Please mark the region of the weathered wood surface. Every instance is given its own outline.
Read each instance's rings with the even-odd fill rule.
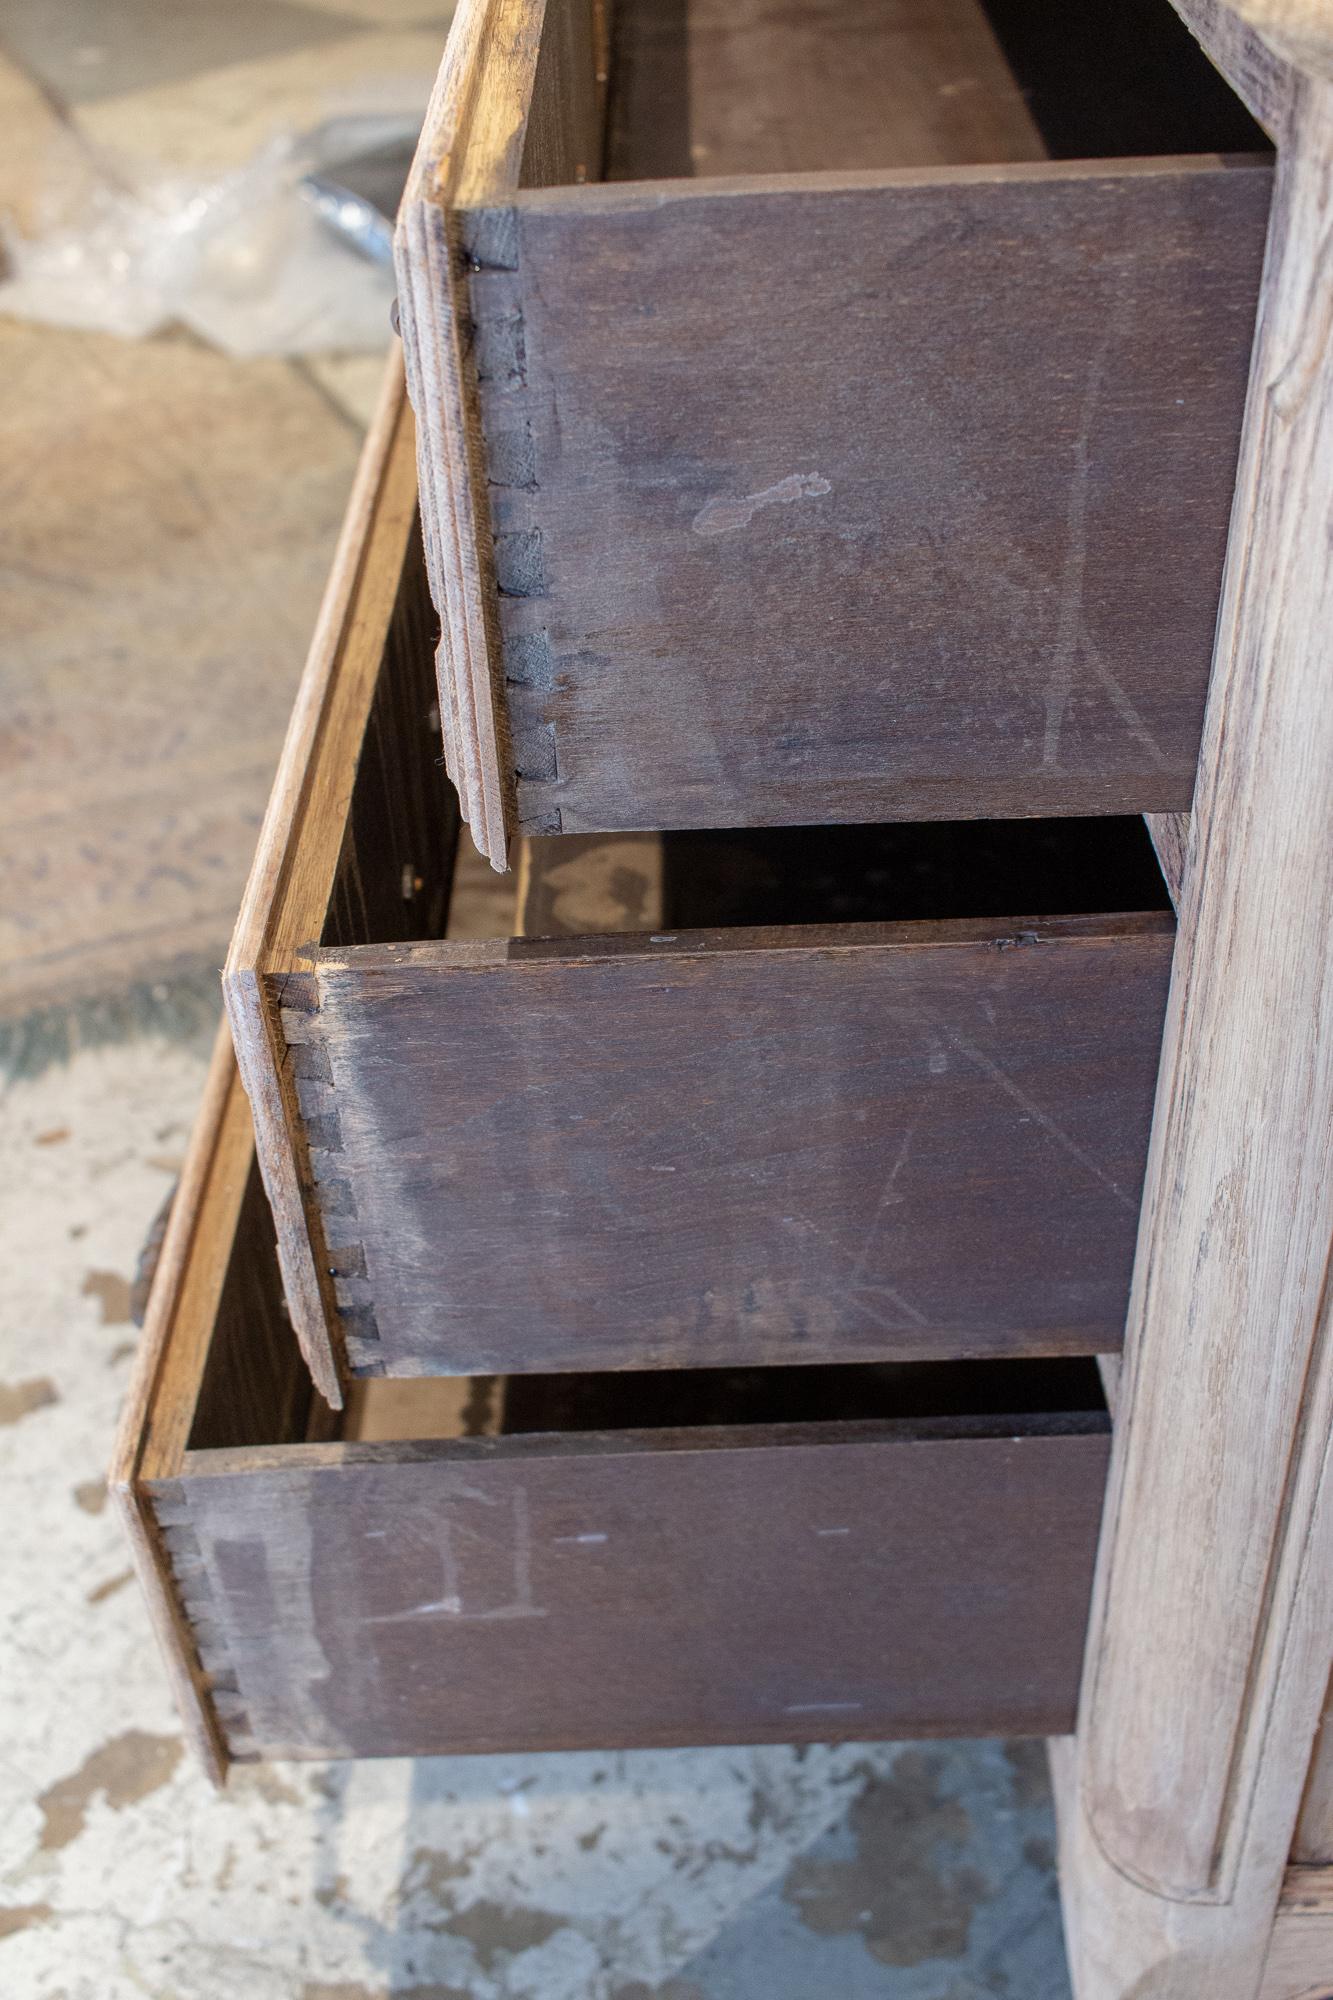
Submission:
[[[1326,2000],[1333,1991],[1333,1869],[1297,1866],[1288,1870],[1283,1883],[1258,2000]]]
[[[467,0],[457,11],[400,218],[397,254],[403,332],[413,399],[420,412],[421,485],[433,595],[443,617],[439,669],[446,758],[480,849],[503,867],[515,812],[514,782],[547,772],[543,731],[527,724],[521,749],[510,743],[510,712],[526,677],[521,643],[502,664],[498,621],[506,571],[493,542],[489,482],[525,463],[527,414],[517,396],[524,364],[513,314],[482,311],[465,266],[507,266],[512,232],[503,206],[520,187],[579,183],[600,176],[607,62],[601,39],[605,10],[584,0]],[[780,146],[784,159],[801,166],[834,165],[867,152],[877,163],[969,157],[1022,158],[1041,148],[974,0],[948,0],[926,18],[896,2],[814,41],[795,16],[751,5],[744,17],[685,18],[685,6],[617,9],[617,72],[623,88],[611,164],[619,173],[695,172],[690,106],[698,109],[701,145],[715,170],[741,169]],[[724,83],[739,54],[746,76],[746,112],[730,107]],[[809,87],[812,74],[823,74],[837,102],[837,118],[825,120]],[[859,133],[850,153],[832,132]]]
[[[317,1065],[331,1080],[322,1128],[343,1203],[357,1218],[338,1288],[354,1368],[422,1373],[1099,1351],[1117,1346],[1123,1318],[1173,927],[1165,913],[1037,920],[1015,932],[991,921],[863,926],[377,948],[314,954],[312,975],[287,982],[284,1023],[297,1065]]]
[[[517,203],[517,271],[476,279],[480,320],[522,321],[528,446],[520,488],[491,470],[507,676],[529,683],[511,712],[521,825],[533,831],[1187,808],[1193,784],[1269,191],[1269,168],[1200,161],[866,175],[857,184],[741,182],[550,191]],[[789,252],[800,242],[802,287],[793,289]]]
[[[1183,892],[1186,868],[1189,855],[1190,817],[1188,813],[1145,814],[1145,821],[1173,907],[1179,909]]]
[[[193,1455],[180,1478],[154,1487],[154,1504],[188,1517],[253,1747],[266,1755],[344,1755],[947,1734],[1029,1734],[1070,1726],[1107,1446],[1104,1417],[1067,1419],[1015,1418],[929,1425],[887,1424],[324,1447]]]
[[[230,1757],[187,1615],[151,1506],[145,1502],[140,1482],[145,1467],[177,1469],[193,1407],[193,1394],[175,1394],[183,1369],[197,1383],[210,1340],[253,1161],[248,1114],[225,1024],[220,1028],[201,1103],[154,1274],[134,1378],[121,1418],[107,1485],[121,1519],[172,1692],[188,1738],[214,1782],[222,1781]]]
[[[1328,0],[1234,0],[1235,10],[1252,30],[1284,60],[1315,76],[1333,80],[1333,11]]]
[[[278,1016],[283,981],[321,937],[422,935],[439,926],[457,827],[457,811],[435,768],[436,734],[425,584],[418,551],[413,427],[398,359],[390,362],[380,411],[367,441],[222,980],[237,1053],[256,1122],[261,1164],[277,1227],[285,1290],[293,1321],[320,1392],[336,1407],[341,1395],[330,1259],[309,1194],[312,1183],[298,1082],[288,1058]]]
[[[421,584],[396,483],[386,471],[386,524],[374,509],[334,639],[312,655],[304,770],[290,772],[256,872],[266,891],[244,923],[226,976],[240,1047],[259,1018],[261,1141],[295,1323],[309,1353],[349,1353],[353,1372],[422,1372],[985,1352],[1086,1352],[1115,1346],[1122,1315],[1171,927],[1166,917],[1100,917],[1098,908],[1138,911],[1162,896],[1143,837],[1104,822],[680,836],[539,841],[523,873],[523,927],[557,936],[629,923],[644,934],[545,952],[533,945],[438,945],[457,820],[434,776]],[[710,902],[730,919],[780,918],[775,934],[654,935],[651,924],[707,921]],[[302,1270],[316,1271],[331,1293],[312,1307],[299,1296]],[[930,913],[961,921],[873,927],[878,919]],[[637,1263],[633,1311],[620,1298],[626,1257]],[[833,911],[849,921],[810,931],[798,921]],[[1009,1199],[1029,1218],[1013,1231]]]
[[[387,574],[366,577],[349,637],[359,654],[379,642],[383,650],[348,797],[320,798],[318,818],[298,835],[320,854],[342,821],[337,864],[322,924],[301,942],[330,946],[441,935],[450,908],[460,823],[452,793],[439,783],[432,645],[435,626],[425,580],[419,535],[409,533],[395,585],[391,565],[399,552],[396,535],[386,550],[375,536],[365,552],[368,565],[384,564]]]
[[[596,0],[463,0],[456,13],[402,206],[396,246],[401,324],[412,401],[421,415],[418,450],[428,572],[442,627],[437,663],[446,761],[479,849],[499,868],[505,867],[513,808],[510,749],[496,633],[496,573],[477,412],[477,366],[465,268],[473,259],[505,258],[503,235],[474,237],[459,216],[466,208],[502,201],[520,186],[575,180],[600,172],[605,66]]]
[[[1328,1340],[1327,1274],[1333,1239],[1333,1101],[1329,913],[1333,905],[1333,713],[1327,699],[1328,636],[1333,620],[1326,526],[1333,513],[1333,375],[1326,336],[1333,308],[1327,247],[1333,212],[1333,87],[1289,78],[1285,109],[1268,108],[1280,149],[1277,188],[1181,917],[1082,1707],[1077,1761],[1064,1812],[1064,1887],[1078,2000],[1249,2000],[1259,1990],[1333,1652],[1333,1353]],[[1233,16],[1211,47],[1224,64],[1246,49],[1245,77],[1259,69]],[[1207,36],[1210,11],[1190,4],[1185,16]]]
[[[1314,1743],[1292,1850],[1292,1860],[1301,1865],[1333,1867],[1333,1684],[1331,1680]],[[1333,1915],[1333,1898],[1328,1907]]]
[[[549,953],[501,940],[482,952],[426,942],[443,927],[458,819],[435,773],[422,581],[412,542],[408,433],[386,433],[371,503],[342,565],[351,578],[317,647],[226,980],[238,1045],[247,1062],[293,1319],[309,1356],[351,1355],[353,1372],[467,1370],[986,1352],[1088,1352],[1118,1340],[1171,927],[1165,917],[1102,917],[1098,910],[1142,911],[1162,896],[1143,837],[1104,821],[605,839],[536,842],[540,866],[526,869],[522,926],[559,936],[625,922],[643,936]],[[709,899],[733,921],[779,921],[767,955],[743,932],[672,941],[648,925],[709,922]],[[642,1256],[634,1313],[617,1303],[624,1256]],[[676,1257],[660,1219],[674,1217],[699,1256]],[[1030,1229],[1009,1228],[1004,1188],[1019,1188]],[[977,1054],[953,1059],[935,1033],[944,1024]],[[881,1187],[901,1153],[913,1192]],[[874,927],[879,919],[943,915],[958,921]],[[812,931],[795,924],[833,911],[848,921]],[[1046,939],[1038,951],[996,949],[1012,937]],[[399,956],[376,956],[383,939],[408,941]],[[798,1069],[787,1077],[789,1008]],[[320,1387],[338,1394],[328,1358]]]
[[[1171,0],[1176,12],[1247,108],[1273,140],[1283,137],[1298,84],[1290,64],[1245,20],[1243,10],[1223,0]]]
[[[266,1443],[276,1436],[304,1436],[312,1399],[312,1385],[283,1306],[274,1227],[254,1155],[252,1127],[242,1092],[236,1092],[229,1106],[227,1139],[243,1189],[230,1238],[224,1233],[231,1211],[208,1207],[204,1220],[212,1246],[207,1253],[221,1280],[211,1320],[206,1306],[188,1300],[172,1370],[164,1377],[153,1422],[155,1462],[163,1456],[162,1426],[169,1422],[179,1425],[171,1444],[198,1448],[217,1443]],[[184,1368],[192,1365],[194,1340],[207,1341],[207,1358],[195,1389],[186,1383]]]
[[[304,1444],[310,1387],[281,1312],[272,1229],[256,1183],[250,1121],[229,1045],[221,1039],[159,1268],[140,1369],[112,1472],[186,1726],[216,1776],[233,1756],[426,1753],[441,1750],[1047,1731],[1070,1723],[1108,1447],[1108,1421],[1067,1367],[932,1370],[804,1371],[795,1403],[826,1421],[773,1421],[764,1384],[719,1377],[703,1394],[687,1379],[700,1427],[662,1429],[652,1378],[620,1382],[525,1384],[509,1435],[461,1436],[448,1443]],[[449,1409],[448,1429],[495,1432],[494,1422]]]
[[[620,20],[607,164],[636,187],[576,187],[595,149],[583,139],[529,171],[519,151],[541,10],[510,1],[489,59],[483,10],[461,11],[401,240],[406,342],[423,424],[423,489],[437,599],[452,604],[442,679],[474,689],[474,717],[443,700],[450,754],[483,850],[500,860],[509,834],[1042,812],[1186,809],[1192,784],[1271,174],[1267,165],[1189,158],[1052,165],[979,8],[831,7],[811,19],[764,6],[628,9]],[[589,62],[571,56],[573,128],[584,130]],[[474,345],[458,346],[464,287]],[[563,12],[541,36],[570,42]]]

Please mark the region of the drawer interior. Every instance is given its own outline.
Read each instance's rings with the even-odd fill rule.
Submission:
[[[935,823],[861,828],[808,828],[621,836],[531,837],[519,846],[515,878],[496,880],[465,837],[459,842],[447,896],[436,905],[434,927],[419,936],[469,940],[731,929],[921,923],[988,918],[1003,921],[1121,912],[1170,912],[1171,900],[1150,837],[1138,817],[1099,820]],[[369,928],[356,944],[392,942]],[[353,942],[327,933],[323,943]]]
[[[1269,139],[1206,56],[1169,0],[1091,0],[1071,7],[1058,0],[981,0],[982,8],[1049,153],[1055,159],[1145,156],[1157,154],[1269,152]]]
[[[731,928],[924,923],[1169,911],[1172,903],[1145,823],[1139,815],[682,830],[642,834],[530,836],[518,843],[510,876],[498,879],[476,851],[435,763],[438,724],[421,626],[419,557],[411,549],[399,607],[412,606],[415,643],[385,647],[366,733],[355,757],[344,822],[321,825],[321,839],[338,856],[318,941],[325,949],[395,943]]]
[[[1266,137],[1206,58],[1168,0],[1095,0],[1073,7],[1056,0],[934,0],[926,10],[908,0],[814,0],[798,9],[755,0],[618,0],[613,8],[605,178],[618,180],[992,162],[1267,150]]]
[[[278,988],[299,1141],[304,1138],[350,1374],[422,1376],[821,1362],[1101,1353],[1119,1346],[1173,929],[1166,886],[1142,820],[1128,817],[534,837],[520,851],[516,882],[490,888],[442,787],[400,783],[373,729],[360,758],[322,939]],[[434,722],[424,701],[395,704],[399,764],[430,763]],[[385,675],[421,667],[390,649]]]
[[[661,1432],[688,1434],[819,1430],[917,1438],[1104,1435],[1111,1425],[1097,1363],[1081,1356],[1034,1359],[546,1373],[364,1380],[353,1384],[344,1410],[331,1412],[315,1394],[286,1315],[273,1225],[254,1154],[245,1099],[225,1046],[216,1061],[230,1077],[211,1148],[224,1167],[203,1182],[201,1211],[150,1409],[171,1422],[150,1427],[149,1464],[154,1475],[179,1468],[192,1453],[341,1442],[352,1444],[564,1436],[569,1439]]]
[[[261,1447],[300,1447],[337,1440],[349,1444],[547,1438],[581,1439],[669,1432],[696,1448],[704,1432],[741,1438],[747,1432],[913,1439],[1105,1435],[1111,1424],[1098,1365],[1086,1357],[966,1361],[382,1378],[354,1382],[343,1411],[333,1412],[316,1396],[285,1315],[274,1230],[252,1149],[244,1150],[245,1101],[237,1089],[231,1109],[239,1199],[217,1189],[218,1224],[202,1232],[195,1258],[212,1258],[214,1269],[186,1306],[209,1316],[207,1326],[182,1317],[158,1400],[173,1406],[173,1433],[182,1455]]]
[[[1130,817],[905,823],[531,838],[514,877],[493,878],[461,835],[455,795],[442,779],[410,422],[399,404],[372,475],[381,487],[350,598],[312,664],[287,767],[226,973],[228,1005],[258,1124],[293,1322],[329,1401],[348,1375],[442,1375],[1103,1353],[1120,1344],[1174,928],[1143,823]]]
[[[405,1441],[548,1437],[579,1438],[673,1432],[697,1448],[701,1432],[741,1434],[752,1428],[812,1435],[824,1426],[831,1434],[911,1438],[1100,1435],[1110,1428],[1098,1366],[1084,1357],[990,1362],[871,1364],[375,1379],[354,1383],[344,1410],[336,1419],[301,1394],[299,1373],[281,1398],[255,1392],[271,1381],[244,1315],[224,1312],[210,1352],[188,1441],[190,1451],[329,1441],[386,1444]],[[243,1268],[228,1273],[228,1286],[248,1282]]]
[[[652,928],[712,929],[722,927],[932,922],[981,918],[1037,917],[1170,909],[1170,899],[1148,833],[1139,817],[1093,820],[958,822],[684,832],[621,839],[621,866],[636,867],[662,886]],[[550,871],[564,868],[567,882],[576,872],[562,857],[563,838],[533,839],[521,929],[529,936],[560,925],[560,906],[535,894]],[[591,842],[577,872],[592,874],[600,868],[598,847]]]

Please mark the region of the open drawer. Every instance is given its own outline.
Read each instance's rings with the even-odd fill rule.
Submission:
[[[667,835],[655,846],[660,900],[611,933],[461,939],[447,934],[458,815],[434,777],[427,610],[413,522],[410,418],[390,393],[309,668],[226,976],[227,996],[273,1204],[291,1313],[322,1389],[336,1402],[344,1374],[431,1375],[1092,1354],[1120,1345],[1175,926],[1141,821],[1085,821]],[[570,865],[563,836],[533,842],[538,883],[559,881]]]
[[[421,436],[422,487],[434,594],[445,620],[439,676],[447,758],[481,849],[501,863],[513,833],[1187,810],[1193,786],[1271,186],[1266,144],[1165,0],[989,0],[819,0],[784,8],[737,0],[462,0],[399,223],[399,306]]]
[[[232,1757],[360,1755],[957,1734],[1048,1734],[1072,1727],[1109,1437],[1094,1364],[1067,1362],[360,1385],[335,1435],[301,1361],[283,1312],[272,1229],[255,1167],[248,1108],[226,1042],[220,1044],[156,1275],[141,1363],[112,1474],[183,1712],[215,1772]]]

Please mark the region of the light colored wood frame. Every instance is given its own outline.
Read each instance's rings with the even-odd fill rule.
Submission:
[[[1333,1986],[1333,1868],[1292,1865],[1284,1875],[1259,2000],[1326,2000]]]
[[[463,0],[457,9],[402,206],[396,250],[400,313],[413,407],[424,414],[417,446],[428,574],[442,625],[438,662],[445,758],[477,846],[499,871],[506,869],[515,813],[503,679],[498,663],[494,567],[487,485],[477,418],[477,378],[468,269],[482,250],[486,261],[504,262],[503,247],[464,243],[459,211],[512,197],[519,185],[587,178],[600,131],[606,72],[605,19],[598,0],[549,0],[557,19],[547,34],[547,0]]]
[[[133,1381],[121,1418],[107,1485],[122,1522],[163,1662],[186,1734],[213,1782],[223,1783],[231,1756],[167,1555],[141,1482],[165,1466],[174,1471],[183,1452],[194,1400],[170,1393],[184,1354],[197,1366],[211,1336],[235,1228],[254,1156],[253,1130],[225,1019],[220,1027],[155,1271]]]
[[[1329,931],[1333,897],[1333,707],[1327,695],[1333,588],[1326,537],[1333,512],[1333,264],[1327,251],[1333,222],[1333,11],[1324,0],[1175,0],[1180,14],[1277,142],[1279,164],[1209,703],[1180,904],[1180,922],[1077,1741],[1055,1750],[1063,1894],[1077,2000],[1288,2000],[1333,1990],[1333,1927],[1323,1895],[1287,1863],[1333,1654],[1333,1360],[1327,1284],[1333,1236],[1333,958]]]
[[[298,1157],[287,1135],[301,1125],[273,984],[304,963],[303,949],[318,939],[329,903],[339,841],[317,838],[316,827],[344,825],[404,560],[416,522],[417,481],[412,412],[406,396],[401,351],[390,358],[376,414],[366,440],[223,975],[224,991],[242,1077],[253,1110],[278,1237],[289,1310],[315,1383],[331,1407],[341,1408],[343,1355],[334,1349],[332,1330],[339,1325],[328,1256],[305,1220],[309,1162]]]

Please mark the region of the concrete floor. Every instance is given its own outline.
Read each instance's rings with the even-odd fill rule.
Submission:
[[[176,1170],[201,1086],[217,974],[379,362],[356,352],[297,363],[229,361],[179,333],[136,344],[0,321],[0,588],[0,1059],[0,1257],[7,1276],[0,1326],[0,1478],[9,1532],[0,1540],[0,1993],[4,2000],[518,2000],[1068,2000],[1051,1861],[1052,1818],[1038,1745],[954,1744],[463,1759],[244,1770],[216,1797],[185,1752],[101,1479],[136,1343],[128,1296],[138,1248]],[[441,6],[405,0],[10,0],[0,24],[0,209],[31,230],[53,186],[67,204],[100,168],[91,145],[191,169],[237,163],[278,126],[306,124],[369,77],[428,78],[444,36]]]

